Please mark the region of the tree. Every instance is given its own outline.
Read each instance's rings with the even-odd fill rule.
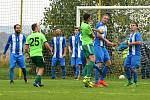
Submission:
[[[71,34],[73,29],[76,24],[76,6],[94,6],[98,5],[99,0],[51,0],[50,5],[50,7],[45,8],[44,18],[42,23],[48,30],[49,28],[49,34],[45,35],[49,38],[47,38],[49,41],[53,33],[53,29],[54,29],[57,27],[62,29],[65,36],[68,38],[70,34]],[[109,23],[108,26],[108,34],[111,31],[118,34],[117,35],[121,40],[127,36],[125,35],[129,33],[129,25],[130,21],[135,21],[139,22],[140,26],[142,26],[141,31],[143,34],[149,31],[150,27],[149,25],[150,23],[150,14],[149,16],[150,10],[146,9],[142,10],[134,10],[130,9],[132,10],[101,10],[101,12],[102,14],[107,13],[112,17],[109,18],[111,18]],[[144,0],[101,0],[101,5],[106,6],[125,6],[149,5],[150,3],[150,1]],[[81,17],[84,12],[89,12],[93,15],[92,16],[94,19],[93,27],[94,27],[96,22],[97,22],[97,10],[83,10],[85,11],[81,11]],[[119,65],[120,63],[117,65],[117,64],[114,66],[121,66],[123,65]],[[108,39],[110,37],[112,36],[108,35]],[[120,60],[118,56],[117,60]],[[111,39],[113,40],[117,41],[115,39]],[[49,69],[49,64],[48,67]]]
[[[51,33],[52,31],[55,27],[58,27],[62,29],[65,35],[70,34],[72,31],[75,25],[76,19],[76,6],[83,5],[95,5],[96,3],[96,1],[92,0],[54,0],[50,3],[50,7],[46,8],[45,9],[46,12],[44,13],[45,17],[44,18],[44,22],[43,24],[47,27],[49,27],[50,31]]]

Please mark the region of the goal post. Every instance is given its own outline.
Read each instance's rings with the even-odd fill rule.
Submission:
[[[104,9],[108,10],[111,9],[115,9],[113,10],[117,9],[121,9],[119,10],[123,9],[121,10],[126,9],[150,9],[150,6],[77,6],[76,9],[76,26],[79,27],[80,27],[80,11],[83,10],[93,10]]]

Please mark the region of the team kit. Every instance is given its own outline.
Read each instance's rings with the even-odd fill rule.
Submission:
[[[79,80],[82,76],[82,82],[83,86],[88,88],[97,87],[106,87],[110,85],[105,81],[108,72],[108,68],[111,67],[111,58],[108,51],[106,47],[109,46],[116,47],[119,45],[116,43],[114,43],[107,39],[108,33],[107,24],[110,18],[110,16],[106,14],[102,16],[101,20],[96,23],[95,28],[91,28],[92,16],[86,12],[83,16],[83,20],[80,27],[75,27],[67,42],[66,38],[63,34],[61,29],[57,28],[54,31],[55,35],[54,35],[49,43],[44,34],[40,32],[40,25],[37,23],[32,24],[31,29],[32,29],[32,33],[26,37],[21,32],[21,26],[18,24],[14,25],[14,30],[15,32],[10,35],[7,42],[3,54],[6,58],[6,53],[10,45],[10,68],[9,72],[10,78],[10,84],[14,84],[14,68],[16,67],[16,63],[21,69],[24,77],[25,84],[28,82],[24,55],[26,52],[29,56],[31,61],[36,67],[36,72],[35,81],[33,82],[33,86],[40,87],[44,86],[42,82],[42,76],[44,73],[45,63],[42,51],[44,46],[46,48],[49,55],[52,55],[51,64],[51,78],[56,80],[56,73],[55,68],[59,62],[62,72],[62,79],[66,79],[66,67],[65,58],[68,50],[69,52],[69,56],[72,69],[73,69],[74,75],[75,80]],[[128,39],[124,43],[126,44],[126,48],[128,48],[128,53],[124,61],[124,73],[128,81],[126,85],[127,86],[133,85],[137,85],[138,79],[137,70],[140,65],[141,52],[140,50],[142,42],[142,38],[140,33],[138,30],[138,23],[134,22],[130,22],[130,34]],[[95,82],[91,81],[93,70],[95,70]],[[82,66],[82,75],[80,69]]]

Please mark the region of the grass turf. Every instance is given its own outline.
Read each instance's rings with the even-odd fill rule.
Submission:
[[[45,86],[43,87],[37,88],[32,86],[33,80],[29,80],[29,83],[25,84],[23,80],[15,80],[15,84],[10,85],[8,80],[0,80],[0,100],[150,100],[150,80],[140,80],[139,85],[136,87],[131,86],[129,87],[124,86],[126,82],[124,81],[126,80],[108,80],[109,85],[110,83],[109,87],[101,88],[84,88],[81,81],[71,80],[56,80],[44,79],[43,82]]]

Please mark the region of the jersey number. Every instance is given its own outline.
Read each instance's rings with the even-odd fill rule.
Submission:
[[[38,46],[39,44],[39,37],[34,37],[36,38],[30,38],[31,42],[31,46]]]

